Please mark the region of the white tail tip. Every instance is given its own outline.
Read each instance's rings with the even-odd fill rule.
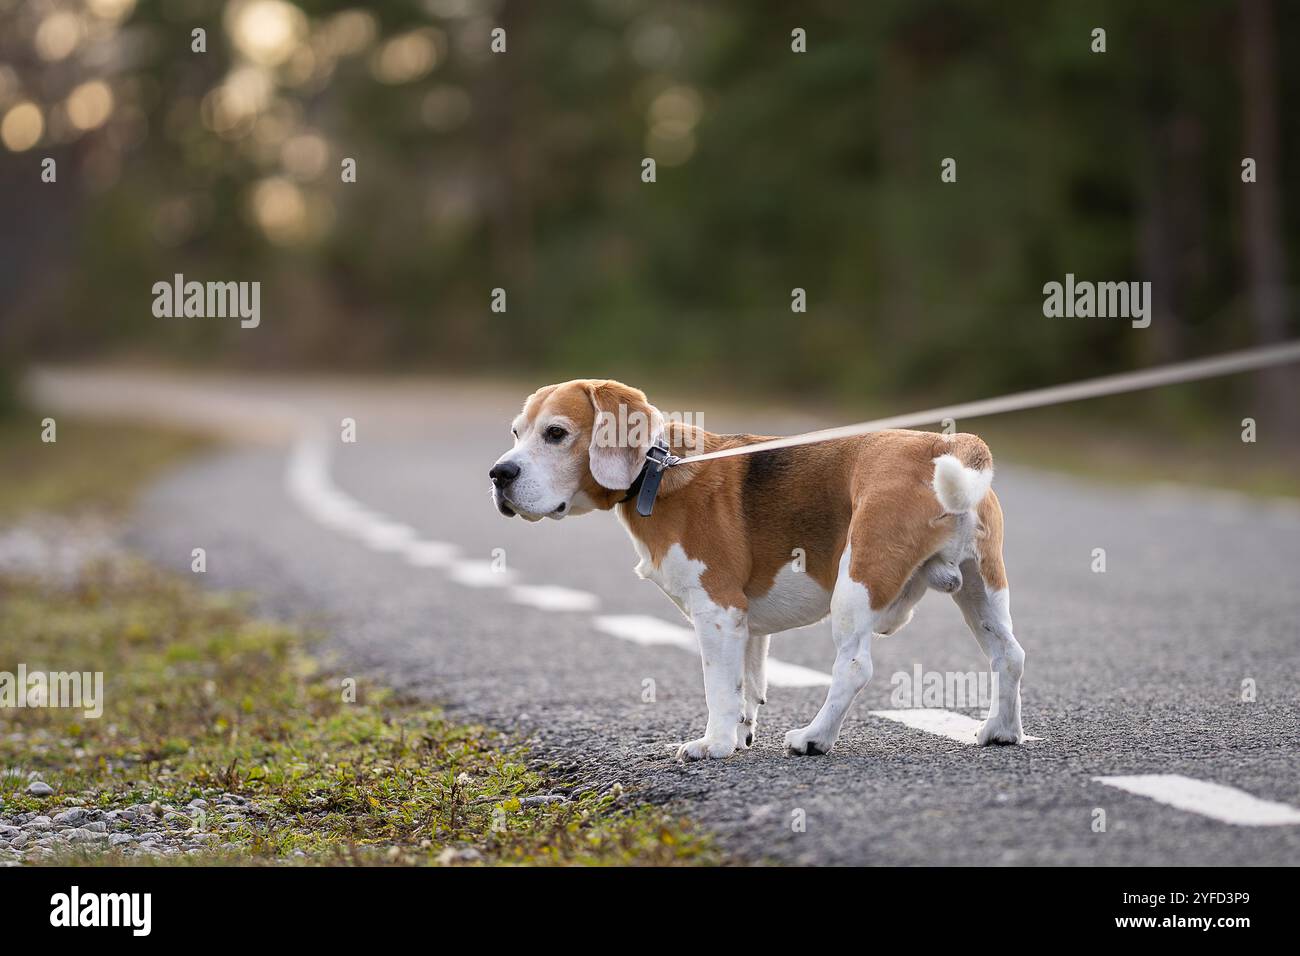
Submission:
[[[980,471],[965,466],[954,455],[945,454],[935,458],[933,486],[937,498],[947,513],[963,513],[973,510],[984,499],[990,488],[993,475],[992,468]]]

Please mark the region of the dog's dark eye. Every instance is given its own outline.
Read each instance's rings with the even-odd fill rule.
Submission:
[[[511,431],[513,438],[518,439],[518,433],[517,429],[513,428],[512,427]]]
[[[564,439],[568,433],[565,429],[559,426],[553,425],[546,429],[545,435],[548,441],[554,442],[558,442]]]

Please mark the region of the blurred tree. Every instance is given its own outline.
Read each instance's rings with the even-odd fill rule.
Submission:
[[[1285,256],[1280,217],[1282,207],[1278,171],[1281,163],[1277,109],[1274,20],[1270,0],[1240,0],[1240,20],[1244,153],[1256,161],[1256,182],[1244,189],[1245,237],[1251,317],[1255,325],[1257,342],[1275,342],[1287,339],[1288,323]],[[1300,426],[1300,393],[1294,368],[1279,368],[1260,374],[1257,395],[1260,406],[1289,434],[1295,434]]]
[[[266,366],[315,365],[472,370],[536,367],[551,375],[718,377],[736,386],[814,395],[964,398],[1278,338],[1294,326],[1282,290],[1300,208],[1278,173],[1300,146],[1300,122],[1275,106],[1300,93],[1299,6],[1270,11],[1267,1],[1018,0],[996,7],[973,0],[882,0],[869,4],[591,0],[540,9],[524,0],[395,0],[366,7],[328,0],[0,0],[0,338],[12,352],[101,356],[121,351]],[[254,333],[217,320],[153,318],[149,288],[179,272],[188,278],[261,281],[264,321]],[[1156,319],[1140,331],[1119,320],[1043,318],[1042,286],[1069,273],[1088,280],[1152,280]],[[1234,182],[1244,140],[1259,160],[1259,183]],[[1271,379],[1269,405],[1287,406],[1290,370]],[[38,183],[39,159],[59,161],[58,187]],[[1240,21],[1241,72],[1223,44]],[[807,289],[808,312],[790,312],[792,288]],[[492,288],[508,293],[506,314],[489,310]],[[207,30],[207,53],[190,52],[193,29]],[[657,160],[657,182],[640,181],[643,158]],[[506,30],[507,52],[491,52],[491,29]],[[1107,29],[1107,52],[1092,51],[1092,30]],[[942,159],[956,160],[956,182],[940,180]],[[793,28],[806,31],[807,53],[791,50]],[[356,183],[341,180],[343,160],[356,160]],[[1235,309],[1249,289],[1252,323]]]

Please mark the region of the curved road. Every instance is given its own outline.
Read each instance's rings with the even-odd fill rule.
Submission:
[[[1300,512],[1291,505],[1160,489],[1102,487],[1003,464],[994,483],[1007,512],[1007,555],[1017,636],[1028,654],[1023,694],[1025,731],[1038,738],[1019,748],[978,749],[963,740],[979,708],[955,706],[901,714],[893,675],[980,673],[986,665],[950,599],[931,592],[905,631],[874,643],[875,678],[851,712],[834,753],[820,758],[788,757],[779,746],[785,730],[805,724],[820,704],[834,651],[825,624],[776,637],[772,653],[780,662],[754,749],[725,760],[679,766],[671,748],[702,731],[705,714],[700,666],[678,613],[656,587],[633,576],[634,552],[615,518],[601,514],[532,525],[498,516],[487,496],[486,470],[508,443],[508,423],[527,391],[476,384],[191,379],[102,372],[46,371],[34,383],[44,408],[163,417],[212,425],[248,440],[180,468],[146,494],[133,521],[132,543],[161,565],[189,573],[191,549],[205,547],[210,585],[253,590],[266,610],[319,623],[335,669],[395,686],[516,734],[583,781],[621,781],[647,799],[666,801],[714,831],[741,860],[838,864],[1284,864],[1300,860]],[[782,416],[709,409],[704,422],[711,430],[789,432],[820,423]],[[356,420],[356,443],[339,440],[344,417]],[[1106,572],[1093,571],[1096,548],[1105,549]]]

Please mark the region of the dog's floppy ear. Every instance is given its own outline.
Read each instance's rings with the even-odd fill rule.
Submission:
[[[603,381],[590,383],[587,388],[594,410],[591,442],[589,448],[589,465],[592,476],[601,487],[613,490],[630,488],[643,466],[646,451],[663,435],[664,421],[660,411],[649,403],[643,392],[615,381]]]

